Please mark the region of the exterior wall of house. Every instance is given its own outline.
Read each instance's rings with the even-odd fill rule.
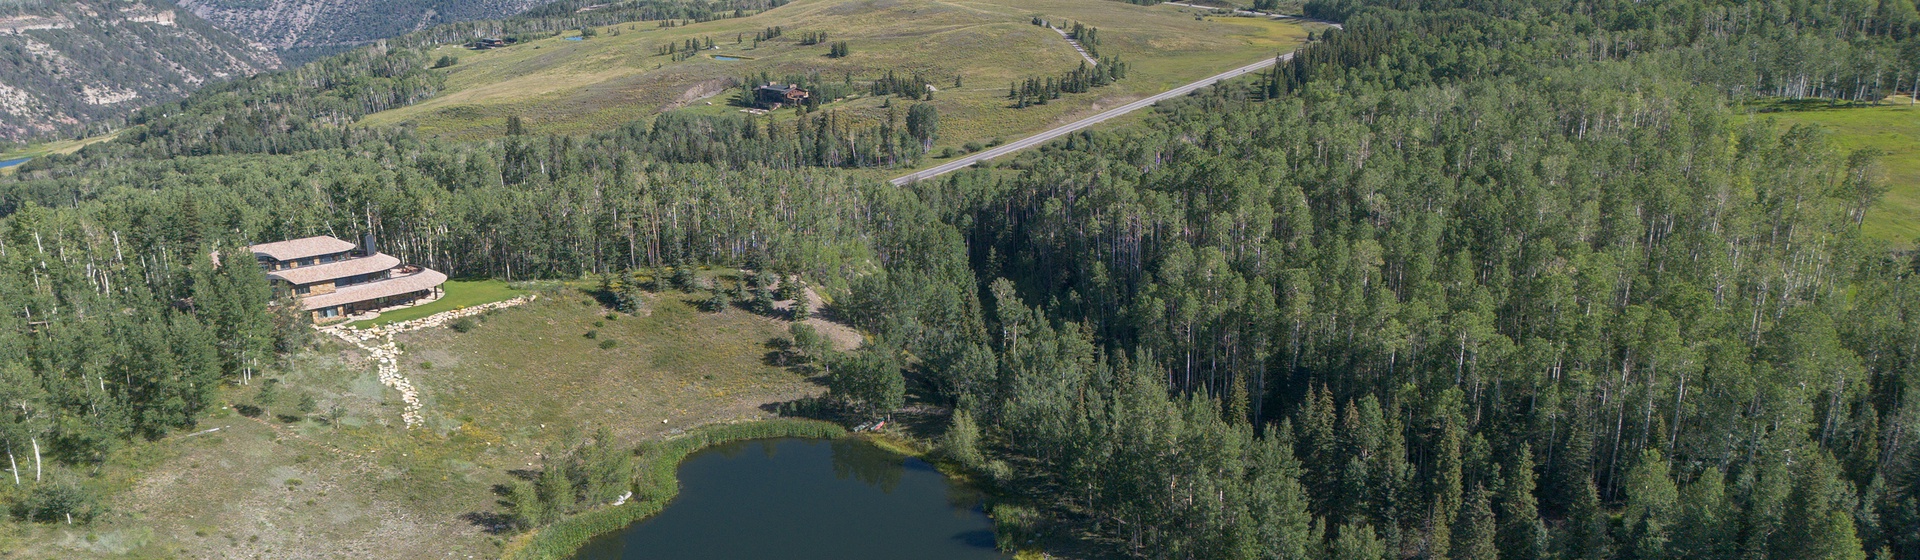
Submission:
[[[262,267],[269,272],[336,262],[356,258],[352,251],[285,261],[267,260],[261,260]]]
[[[389,307],[408,304],[430,296],[434,293],[435,289],[429,289],[409,293],[340,305],[328,308],[316,309],[311,312],[312,321],[321,322],[368,311],[376,311]]]

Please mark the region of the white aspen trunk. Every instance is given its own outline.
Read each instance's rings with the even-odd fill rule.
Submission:
[[[16,486],[20,485],[20,480],[17,462],[11,449],[10,444],[8,447],[8,455],[10,466],[10,471],[13,476],[14,485]]]
[[[1669,439],[1668,452],[1670,457],[1677,443],[1679,429],[1682,421],[1682,409],[1686,387],[1686,376],[1682,375],[1678,381],[1678,388],[1676,394],[1676,402],[1673,413],[1673,420],[1671,430],[1671,435]]]
[[[37,443],[37,437],[31,439],[33,447],[34,453],[36,473],[35,474],[35,479],[36,483],[40,482],[42,477],[42,463],[40,449]]]

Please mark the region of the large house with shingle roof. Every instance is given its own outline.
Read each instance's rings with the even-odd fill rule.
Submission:
[[[310,312],[316,322],[437,298],[441,294],[440,286],[448,279],[443,273],[417,266],[403,266],[397,258],[376,251],[370,236],[365,248],[351,242],[328,236],[311,237],[254,245],[249,248],[271,281],[277,294],[294,296],[304,311]]]

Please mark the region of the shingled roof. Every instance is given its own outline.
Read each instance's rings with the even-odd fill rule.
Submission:
[[[329,236],[315,236],[283,241],[254,245],[249,248],[254,254],[268,257],[278,261],[285,261],[330,254],[340,253],[354,249],[357,244]]]
[[[401,263],[398,258],[382,253],[377,253],[366,257],[350,259],[331,263],[307,266],[268,272],[269,277],[285,281],[295,285],[303,285],[325,280],[342,278],[396,268]]]
[[[420,269],[418,273],[346,287],[331,293],[309,296],[299,300],[303,310],[309,311],[424,290],[438,286],[448,280],[445,274],[429,269]]]

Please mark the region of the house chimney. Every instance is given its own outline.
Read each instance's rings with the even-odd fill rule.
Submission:
[[[374,234],[368,233],[363,236],[363,251],[366,255],[370,256],[379,252],[376,244],[376,238]]]

